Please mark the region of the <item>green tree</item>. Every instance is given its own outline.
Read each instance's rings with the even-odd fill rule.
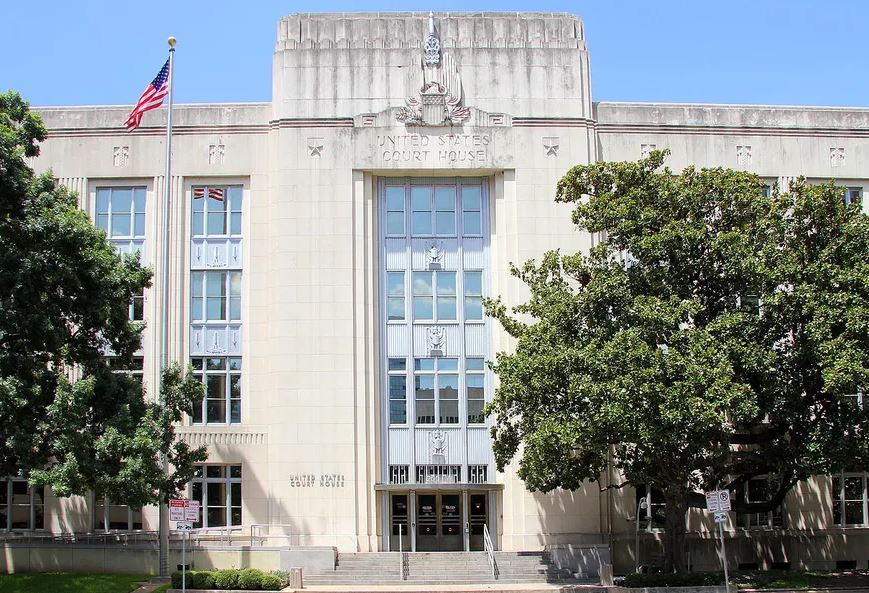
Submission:
[[[140,265],[137,257],[120,257],[77,205],[75,196],[55,184],[50,174],[35,175],[24,159],[37,156],[46,132],[39,118],[16,92],[0,93],[0,443],[0,475],[25,476],[37,485],[49,485],[60,496],[96,491],[119,504],[141,505],[156,502],[160,490],[170,495],[190,479],[193,463],[204,459],[205,452],[175,441],[173,425],[202,393],[202,384],[176,366],[167,370],[162,378],[164,404],[146,401],[140,382],[111,370],[104,354],[110,351],[120,365],[128,364],[140,343],[142,325],[128,321],[128,306],[133,296],[150,284],[151,272]],[[164,451],[175,470],[164,475],[158,455]]]
[[[576,489],[585,481],[600,480],[605,488],[644,484],[662,490],[665,502],[665,568],[684,572],[685,514],[689,507],[705,507],[701,491],[716,488],[737,489],[755,476],[774,475],[779,486],[765,502],[734,501],[737,513],[774,510],[799,480],[849,467],[865,468],[869,459],[869,414],[850,397],[869,377],[869,217],[844,202],[841,188],[797,182],[788,192],[763,196],[762,181],[753,174],[723,169],[698,170],[688,167],[680,175],[662,168],[664,152],[635,163],[598,163],[573,167],[558,184],[556,201],[574,204],[572,220],[579,228],[603,239],[586,254],[563,255],[555,251],[512,271],[529,289],[530,299],[510,309],[499,299],[487,301],[487,310],[515,339],[514,353],[499,353],[493,367],[501,382],[487,411],[496,418],[492,431],[497,464],[501,469],[518,456],[518,474],[531,490]]]

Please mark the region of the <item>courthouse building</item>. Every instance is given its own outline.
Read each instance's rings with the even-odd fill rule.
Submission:
[[[495,471],[487,419],[481,413],[498,381],[484,363],[512,345],[506,333],[483,313],[481,298],[499,294],[511,305],[524,299],[522,285],[510,276],[509,267],[556,247],[566,252],[589,249],[593,238],[572,227],[568,206],[554,203],[555,184],[573,164],[636,159],[655,149],[669,149],[668,166],[729,167],[755,172],[775,185],[798,175],[841,183],[848,200],[860,200],[869,178],[869,109],[806,107],[594,102],[584,24],[572,14],[547,13],[363,13],[355,14],[295,14],[279,20],[273,63],[273,98],[267,103],[175,105],[170,210],[164,211],[165,109],[150,112],[132,134],[122,127],[130,106],[39,107],[50,134],[33,166],[78,193],[81,205],[122,252],[138,251],[155,272],[155,284],[131,305],[131,316],[147,323],[137,371],[152,391],[159,372],[162,310],[169,310],[168,346],[171,359],[191,364],[207,386],[207,397],[178,429],[179,439],[208,449],[209,458],[189,488],[204,507],[199,527],[283,526],[298,546],[334,546],[339,551],[396,551],[400,530],[405,550],[482,550],[485,524],[498,550],[572,549],[612,555],[617,572],[634,568],[634,532],[640,528],[643,563],[655,558],[658,501],[636,513],[641,490],[600,491],[595,483],[574,492],[529,493],[513,470]],[[865,474],[843,474],[802,483],[777,513],[730,517],[731,552],[746,566],[867,567],[869,515]],[[135,510],[94,499],[56,499],[48,492],[29,492],[24,482],[7,481],[0,493],[0,528],[54,532],[156,529],[156,509]],[[694,568],[715,568],[712,526],[700,511],[691,513],[689,542]],[[162,303],[160,278],[168,265],[170,300]],[[737,496],[761,497],[765,482],[759,480]],[[168,224],[170,241],[166,258],[161,235]]]

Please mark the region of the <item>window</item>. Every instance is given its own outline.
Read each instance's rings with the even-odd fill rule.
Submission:
[[[404,484],[408,482],[409,469],[409,465],[389,465],[390,475],[390,484]]]
[[[416,409],[416,424],[435,424],[436,417],[439,424],[459,424],[458,377],[458,359],[452,358],[416,358],[414,362],[414,386]]]
[[[199,271],[191,272],[191,320],[196,321],[237,321],[241,319],[241,272]]]
[[[405,234],[405,188],[400,186],[386,187],[386,235],[398,235],[400,236]]]
[[[123,363],[119,357],[111,356],[106,358],[109,366],[109,367],[113,372],[126,374],[138,380],[141,385],[143,381],[144,360],[143,357],[132,357],[130,364]]]
[[[465,271],[463,276],[464,280],[464,315],[466,321],[481,321],[483,318],[482,295],[482,271]]]
[[[146,188],[142,187],[103,187],[96,190],[96,226],[107,233],[109,238],[145,238],[145,210]]]
[[[193,423],[228,423],[241,423],[241,358],[214,357],[190,359],[194,370],[194,375],[205,384],[205,398],[194,403]]]
[[[456,235],[456,189],[454,185],[447,187],[435,187],[435,228],[436,234],[440,236],[447,235]]]
[[[413,319],[418,320],[456,321],[456,272],[438,271],[417,271],[412,273],[413,285]]]
[[[761,191],[763,197],[768,198],[772,196],[773,192],[773,182],[765,182],[762,187]]]
[[[194,524],[195,527],[219,527],[241,525],[242,521],[241,501],[242,497],[242,465],[205,465],[195,467],[193,480],[191,486],[191,498],[199,501],[202,514],[199,521]]]
[[[389,321],[401,321],[405,320],[405,275],[402,270],[401,272],[387,272],[387,313]]]
[[[127,505],[119,505],[113,504],[107,499],[97,496],[95,497],[94,512],[94,523],[95,529],[103,531],[118,530],[126,531],[139,530],[143,529],[141,509],[132,509]]]
[[[25,530],[44,529],[45,515],[44,511],[45,505],[45,488],[30,488],[27,481],[23,479],[9,478],[11,479],[0,479],[0,529],[11,530]]]
[[[485,422],[485,417],[483,414],[483,410],[485,403],[485,389],[484,360],[481,358],[468,358],[466,361],[466,367],[465,382],[468,420],[468,424],[481,424]]]
[[[832,488],[831,497],[833,504],[833,512],[834,524],[842,526],[865,526],[867,522],[867,473],[843,473],[832,476]]]
[[[412,229],[412,235],[432,235],[432,200],[433,188],[430,186],[415,186],[411,188],[411,205],[412,213],[411,217]]]
[[[862,199],[863,187],[847,187],[845,189],[844,200],[847,205],[855,204],[860,205],[862,204]]]
[[[653,487],[651,488],[645,485],[639,485],[636,489],[636,500],[635,504],[641,507],[639,511],[638,521],[646,521],[648,530],[655,528],[663,528],[666,523],[664,498],[662,492],[658,489]],[[642,504],[642,499],[646,497],[645,504]]]
[[[468,465],[469,479],[469,483],[476,484],[482,484],[487,483],[487,469],[488,469],[486,465]]]
[[[481,186],[477,185],[473,186],[461,186],[462,198],[463,224],[463,234],[467,236],[478,236],[482,234],[481,191]]]
[[[779,489],[779,483],[774,477],[760,476],[749,480],[737,495],[747,503],[760,502],[765,502]],[[782,507],[780,506],[771,512],[751,513],[744,513],[739,515],[738,519],[740,527],[749,528],[770,528],[783,526],[783,516]]]
[[[455,465],[416,465],[416,483],[421,484],[453,484],[461,482],[461,466]]]
[[[197,236],[215,236],[240,235],[242,231],[242,198],[243,194],[241,186],[197,186],[192,189],[193,202],[192,209],[192,235]]]
[[[406,359],[398,358],[390,358],[388,361],[388,383],[389,405],[389,424],[406,424],[407,420],[407,364]]]

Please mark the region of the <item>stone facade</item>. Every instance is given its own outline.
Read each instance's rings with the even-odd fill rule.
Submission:
[[[564,251],[589,249],[592,239],[571,227],[568,207],[553,202],[555,183],[572,165],[600,160],[635,160],[654,148],[669,148],[668,166],[728,166],[753,171],[774,183],[799,175],[863,190],[869,178],[869,109],[712,105],[593,103],[583,22],[573,15],[553,13],[294,14],[279,21],[273,64],[273,102],[175,106],[170,210],[163,210],[165,108],[146,114],[143,127],[129,134],[121,127],[129,107],[48,107],[38,109],[50,131],[35,165],[78,193],[82,208],[96,217],[100,188],[145,187],[144,259],[155,269],[155,285],[145,293],[144,384],[154,386],[158,376],[161,310],[169,309],[169,348],[172,359],[234,357],[241,360],[240,417],[229,407],[223,422],[184,423],[179,438],[209,447],[209,464],[241,466],[240,523],[282,525],[295,544],[364,551],[396,549],[389,536],[401,511],[390,502],[401,495],[417,546],[416,520],[426,512],[460,521],[454,545],[474,548],[474,533],[464,534],[477,504],[500,549],[521,550],[560,544],[610,544],[618,573],[633,566],[636,501],[633,490],[600,493],[594,484],[574,492],[528,493],[512,469],[496,475],[485,430],[473,432],[462,419],[463,439],[453,444],[455,477],[421,479],[419,451],[430,446],[432,430],[452,421],[419,422],[402,442],[391,427],[388,359],[429,360],[423,345],[392,348],[390,331],[396,324],[423,335],[413,308],[416,286],[405,280],[402,305],[408,319],[388,319],[387,275],[391,270],[414,275],[477,245],[453,229],[427,260],[430,240],[417,251],[408,229],[409,260],[399,269],[390,264],[386,186],[443,188],[447,197],[473,181],[483,187],[482,226],[476,263],[443,264],[461,279],[479,270],[484,293],[520,303],[524,293],[508,268],[557,246]],[[743,561],[829,567],[844,559],[866,567],[862,529],[834,527],[829,477],[802,484],[786,503],[785,529],[757,531],[730,526]],[[460,337],[461,417],[467,410],[469,355],[487,358],[512,346],[508,336],[489,321],[472,327],[461,313],[443,327]],[[232,232],[197,233],[196,189],[211,187],[241,192],[239,226]],[[92,501],[47,497],[45,528],[53,532],[90,531],[96,526]],[[208,307],[209,281],[240,278],[239,318],[221,323],[193,311],[197,297]],[[698,512],[691,515],[696,568],[715,564],[709,523]],[[404,372],[406,413],[422,409],[412,369]],[[459,220],[470,211],[453,197],[452,208],[430,202],[429,213]],[[399,215],[411,226],[418,208],[409,188]],[[652,562],[657,532],[643,533],[643,563]],[[160,269],[168,264],[170,302],[161,302]],[[144,510],[144,528],[156,529],[155,509]],[[168,261],[160,244],[163,225],[169,225]],[[485,375],[483,391],[490,399],[496,377]],[[450,370],[444,386],[437,388],[439,407],[447,398]],[[452,288],[460,309],[470,293]],[[439,507],[424,511],[423,495]],[[227,495],[226,523],[235,506]]]

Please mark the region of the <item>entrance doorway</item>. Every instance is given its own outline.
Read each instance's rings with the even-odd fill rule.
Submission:
[[[461,493],[417,493],[417,528],[416,547],[417,551],[463,551]]]

